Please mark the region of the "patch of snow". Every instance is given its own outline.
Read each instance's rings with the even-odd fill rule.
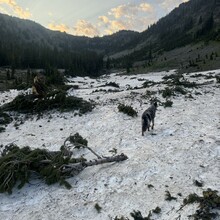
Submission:
[[[195,98],[186,98],[182,95],[172,98],[173,108],[166,108],[159,106],[155,120],[155,131],[146,132],[145,136],[141,136],[141,114],[150,104],[148,99],[143,100],[142,96],[148,90],[158,91],[165,86],[162,84],[146,88],[127,90],[127,84],[132,88],[141,86],[144,81],[137,79],[151,80],[157,82],[162,82],[162,77],[168,74],[172,74],[175,70],[168,72],[162,72],[128,76],[115,73],[115,74],[103,76],[98,79],[91,79],[87,77],[77,77],[68,79],[70,85],[79,85],[79,89],[69,89],[69,95],[77,95],[87,100],[91,99],[96,101],[97,105],[93,111],[81,116],[75,116],[75,112],[63,113],[55,112],[46,114],[38,120],[35,116],[26,120],[16,129],[13,122],[7,126],[6,131],[0,134],[1,144],[5,145],[13,142],[20,146],[28,145],[34,148],[45,148],[49,150],[58,150],[68,136],[77,132],[88,140],[88,145],[100,155],[111,156],[110,150],[116,148],[118,154],[123,153],[128,156],[128,160],[118,163],[100,165],[87,168],[78,175],[68,180],[73,187],[69,190],[57,185],[48,186],[35,180],[20,190],[15,188],[12,195],[0,194],[0,219],[14,219],[18,220],[31,219],[60,219],[95,220],[112,219],[116,216],[124,215],[130,218],[129,213],[135,210],[140,210],[143,216],[147,216],[149,211],[159,206],[162,210],[160,215],[153,215],[153,219],[171,220],[177,218],[181,213],[181,220],[188,220],[188,216],[196,210],[196,205],[187,206],[180,210],[184,198],[191,193],[201,194],[203,190],[209,188],[220,191],[220,99],[220,88],[215,82],[195,89],[203,95],[193,95]],[[130,104],[138,113],[138,118],[133,118],[119,112],[117,108],[119,103]],[[16,90],[0,93],[0,104],[9,102],[20,93]],[[110,82],[114,82],[120,85],[120,92],[93,92],[97,89],[109,89],[109,87],[98,87]],[[177,197],[177,201],[165,201],[165,193],[168,189],[173,197]],[[92,154],[84,149],[75,154],[82,153],[86,158],[93,159]],[[199,188],[193,184],[194,180],[204,181],[204,188]],[[99,214],[94,207],[97,202],[102,208]],[[197,77],[189,80],[198,81]],[[156,96],[163,100],[158,93]],[[201,72],[204,76],[207,72]],[[219,73],[220,69],[214,72]]]

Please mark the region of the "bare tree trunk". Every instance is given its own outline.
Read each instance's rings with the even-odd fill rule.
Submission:
[[[97,165],[105,163],[118,162],[123,161],[129,158],[124,154],[120,154],[122,155],[111,156],[113,157],[107,157],[95,160],[83,162],[78,163],[74,164],[64,165],[62,166],[61,171],[64,175],[67,175],[74,176],[81,172],[83,169],[89,166]]]
[[[97,165],[105,163],[118,162],[123,161],[129,158],[124,154],[123,153],[120,155],[113,156],[111,157],[106,157],[101,159],[85,162],[85,163],[86,166],[90,166]]]

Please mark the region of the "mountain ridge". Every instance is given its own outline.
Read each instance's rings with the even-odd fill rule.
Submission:
[[[149,63],[153,65],[154,61],[164,53],[193,43],[215,41],[220,42],[220,5],[218,1],[214,0],[207,1],[205,0],[192,0],[181,4],[167,15],[156,22],[143,32],[138,32],[126,30],[120,31],[111,35],[91,38],[83,36],[75,36],[57,31],[51,31],[33,21],[20,19],[6,15],[0,14],[0,31],[1,35],[0,44],[0,66],[31,67],[31,68],[42,67],[49,65],[72,70],[78,72],[83,75],[87,75],[95,71],[99,72],[106,67],[105,63],[101,64],[89,71],[90,66],[85,68],[84,67],[88,62],[95,63],[100,63],[104,56],[104,62],[111,61],[110,68],[124,68],[132,66],[136,63],[141,62]],[[90,57],[88,60],[85,56]]]

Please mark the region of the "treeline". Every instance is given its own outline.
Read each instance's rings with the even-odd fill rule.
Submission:
[[[37,45],[36,43],[32,44],[30,43],[26,44],[18,43],[3,44],[0,39],[0,66],[10,66],[16,69],[19,68],[34,68],[32,69],[41,68],[45,68],[48,66],[53,66],[53,67],[67,70],[70,75],[79,75],[83,76],[87,75],[94,76],[98,76],[103,67],[103,56],[98,54],[95,52],[88,51],[74,52],[70,50],[66,49],[67,50],[61,50],[55,47],[53,48],[41,44]]]

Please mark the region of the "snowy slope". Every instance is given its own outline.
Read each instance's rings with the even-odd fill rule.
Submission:
[[[80,89],[70,89],[69,94],[78,96],[88,100],[94,100],[97,104],[96,108],[90,113],[76,117],[74,112],[70,113],[51,112],[39,119],[35,117],[24,119],[17,130],[13,122],[7,126],[6,131],[0,134],[0,144],[4,145],[14,142],[19,146],[24,146],[28,145],[34,148],[45,148],[51,150],[58,150],[68,136],[77,132],[83,137],[87,139],[90,147],[101,155],[110,156],[109,150],[116,148],[118,154],[123,153],[127,155],[129,159],[120,163],[95,166],[86,169],[77,176],[67,180],[73,185],[72,189],[68,190],[58,185],[48,186],[38,180],[35,180],[20,190],[15,189],[12,195],[0,194],[0,219],[11,220],[37,219],[66,220],[70,219],[79,220],[102,220],[112,219],[116,216],[125,216],[131,219],[130,214],[133,210],[140,210],[143,216],[147,216],[149,211],[159,206],[162,210],[159,215],[154,214],[152,219],[173,220],[181,216],[181,220],[185,220],[196,210],[196,205],[187,206],[180,210],[183,199],[191,193],[201,194],[203,190],[209,188],[220,191],[220,87],[214,78],[210,80],[205,78],[211,72],[201,72],[199,77],[193,78],[189,75],[185,75],[190,81],[203,82],[210,81],[210,84],[204,85],[196,89],[188,89],[194,98],[188,98],[183,95],[178,95],[172,98],[173,107],[169,108],[159,106],[155,121],[155,131],[146,132],[145,136],[141,136],[141,114],[149,105],[149,100],[142,97],[147,90],[157,92],[155,96],[162,101],[165,101],[158,92],[164,85],[158,84],[149,88],[140,88],[145,80],[159,82],[163,81],[162,77],[176,71],[172,71],[129,76],[116,73],[96,79],[76,77],[68,79],[70,85],[78,85]],[[138,111],[138,117],[132,118],[118,111],[117,107],[119,103],[130,105]],[[0,104],[10,101],[18,94],[15,90],[10,92],[0,93]],[[173,196],[178,197],[176,201],[165,201],[165,193],[167,189]],[[119,88],[107,87],[102,86],[110,82],[118,83]],[[79,152],[90,159],[94,156],[84,149]],[[196,180],[204,182],[204,186],[200,188],[192,184]],[[97,202],[102,207],[101,214],[94,207]],[[118,91],[112,92],[103,91],[109,89]],[[213,74],[219,74],[220,70],[216,70]]]

